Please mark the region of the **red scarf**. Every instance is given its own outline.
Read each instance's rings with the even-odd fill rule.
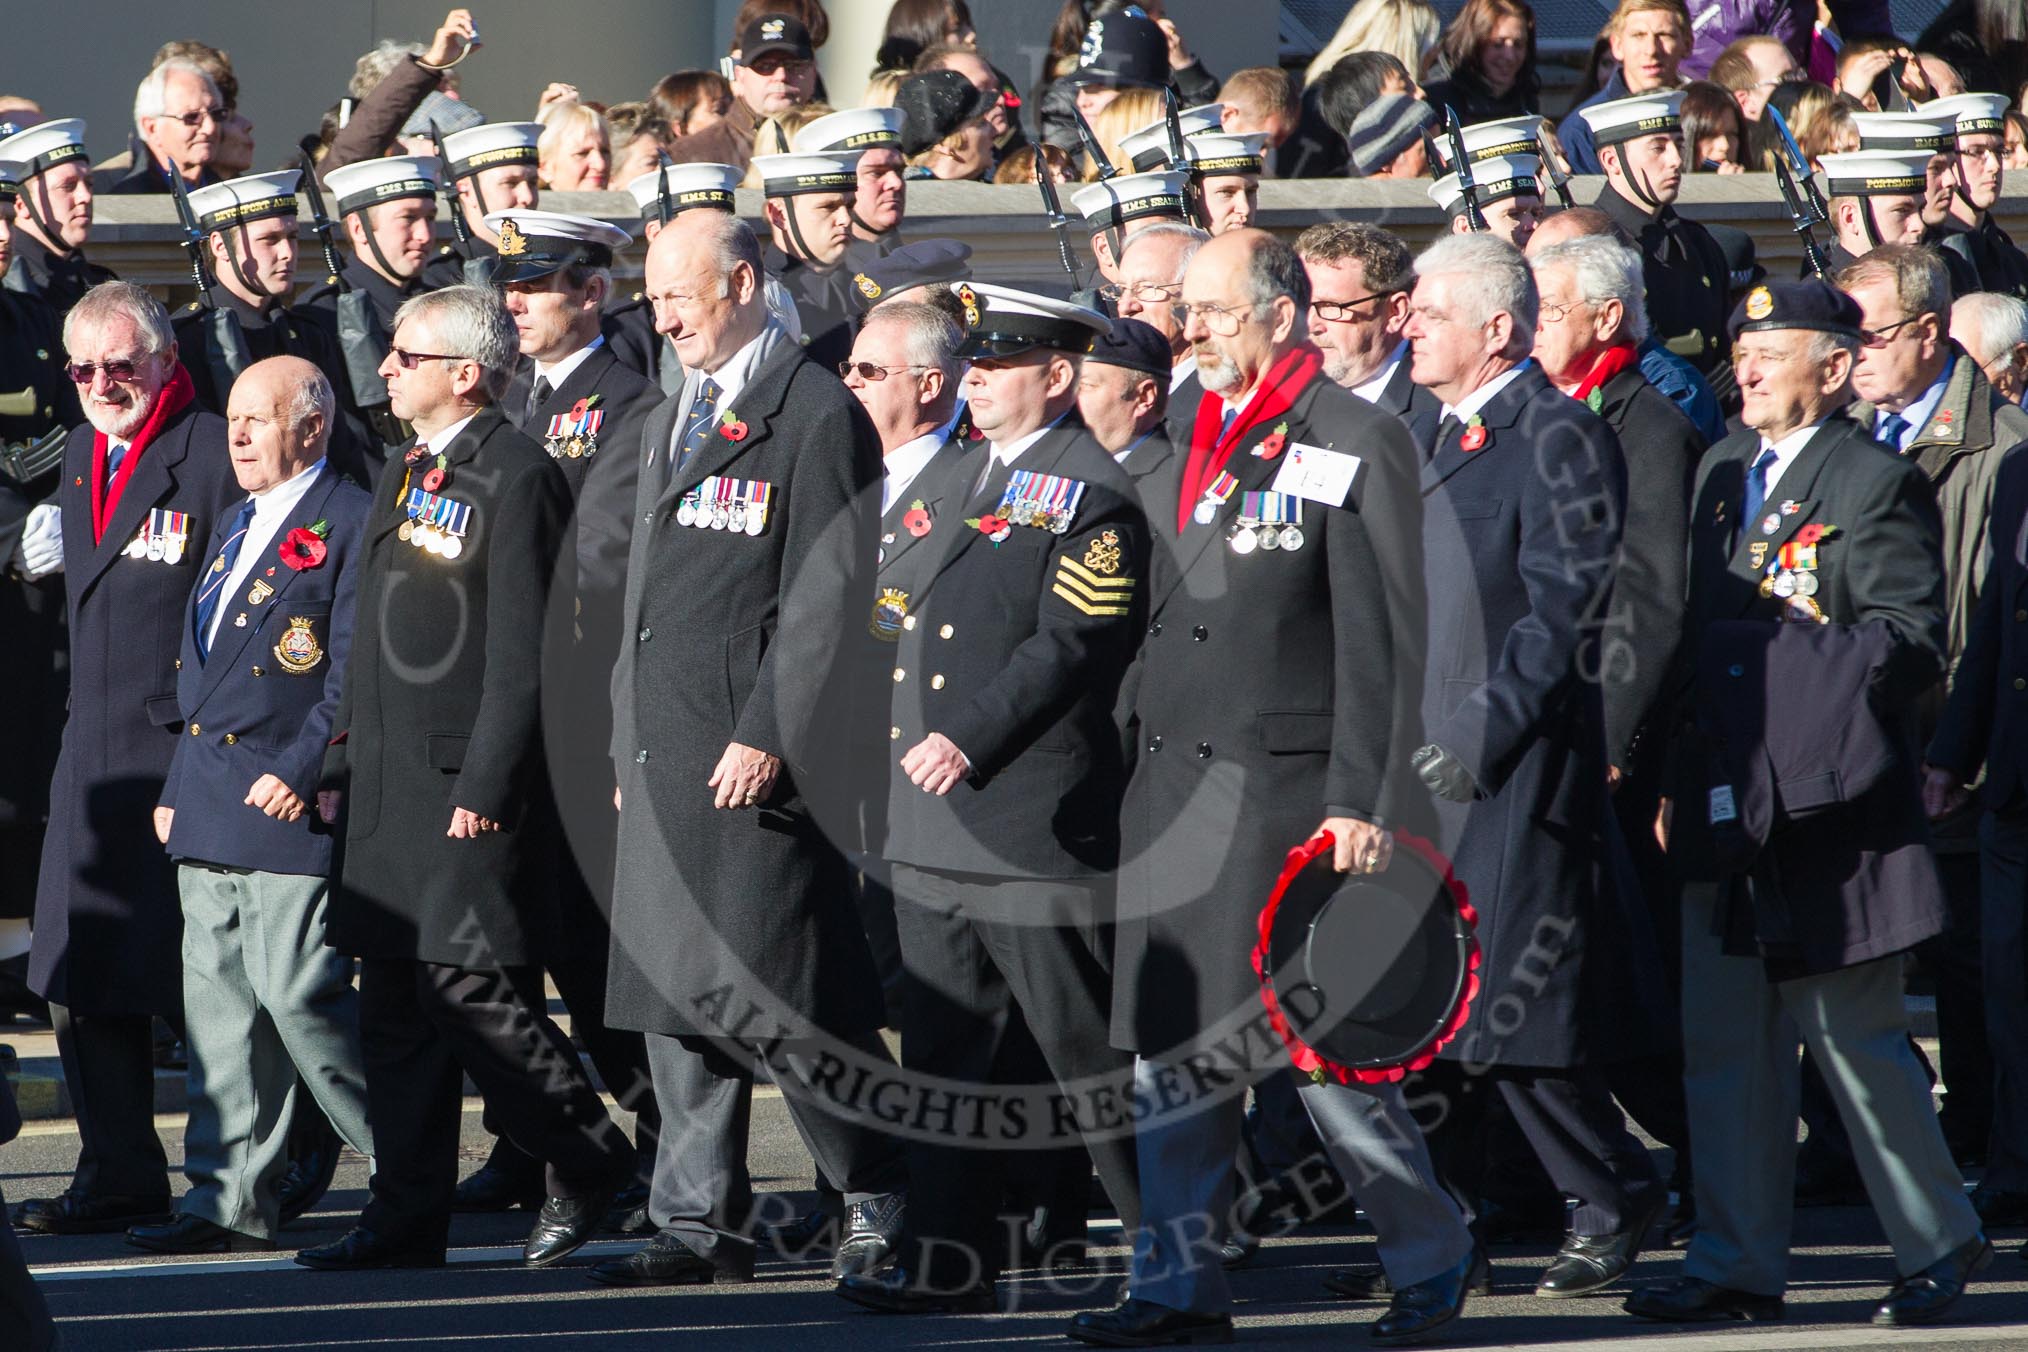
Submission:
[[[1635,363],[1635,348],[1628,342],[1607,347],[1599,356],[1593,368],[1569,393],[1572,398],[1584,403],[1609,380]]]
[[[1184,467],[1177,528],[1180,535],[1191,524],[1195,506],[1209,484],[1222,471],[1242,437],[1255,426],[1281,418],[1322,371],[1322,352],[1307,340],[1291,350],[1269,368],[1250,399],[1222,436],[1218,433],[1224,410],[1224,399],[1208,390],[1202,395],[1194,423],[1189,453]]]
[[[187,370],[178,364],[170,381],[161,392],[142,426],[131,440],[110,486],[106,484],[105,465],[110,446],[109,438],[103,431],[96,431],[93,456],[92,503],[95,544],[101,540],[116,511],[122,494],[145,450],[166,424],[194,400],[194,388]]]

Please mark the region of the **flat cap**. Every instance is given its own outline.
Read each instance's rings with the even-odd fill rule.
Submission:
[[[1122,367],[1141,372],[1166,380],[1172,371],[1173,358],[1169,341],[1155,328],[1140,319],[1114,317],[1106,333],[1097,339],[1087,357],[1087,361]]]
[[[1423,130],[1437,122],[1436,114],[1425,101],[1400,94],[1383,94],[1367,105],[1357,116],[1347,134],[1348,147],[1354,169],[1359,176],[1371,175],[1386,167],[1418,140]]]
[[[1728,337],[1735,341],[1742,333],[1779,330],[1808,330],[1858,338],[1863,314],[1856,300],[1819,279],[1810,278],[1796,281],[1770,280],[1754,287],[1735,308],[1728,322]]]

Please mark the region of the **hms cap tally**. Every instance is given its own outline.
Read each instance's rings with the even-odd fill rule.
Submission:
[[[189,191],[188,202],[200,230],[207,233],[274,217],[294,217],[298,215],[297,191],[301,171],[291,170],[245,176],[203,186]]]
[[[710,208],[729,212],[735,209],[735,190],[744,175],[734,166],[704,162],[690,162],[663,166],[632,179],[624,186],[636,202],[644,220],[660,220],[660,194],[666,181],[672,217],[692,208]]]
[[[439,164],[434,156],[399,156],[365,160],[331,170],[324,177],[324,183],[334,197],[336,214],[341,217],[386,202],[404,199],[434,199],[439,189]]]
[[[1595,144],[1599,146],[1615,145],[1657,134],[1676,134],[1680,132],[1680,109],[1684,96],[1681,90],[1652,92],[1581,108],[1579,114],[1593,131]]]

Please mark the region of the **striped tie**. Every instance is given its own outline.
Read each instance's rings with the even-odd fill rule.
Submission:
[[[233,522],[232,527],[202,585],[196,601],[195,630],[196,647],[200,660],[208,659],[211,627],[227,581],[231,574],[254,513],[255,503],[250,497],[240,508]]]
[[[691,411],[691,416],[672,463],[671,472],[672,478],[681,472],[691,458],[703,447],[715,428],[716,407],[722,388],[708,375],[701,380]]]

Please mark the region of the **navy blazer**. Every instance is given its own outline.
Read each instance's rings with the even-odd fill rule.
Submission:
[[[1952,684],[1950,697],[1927,754],[1930,764],[1957,772],[1963,782],[1971,783],[1984,763],[1983,805],[1991,812],[2014,809],[2028,790],[2028,718],[2022,714],[2028,686],[2028,447],[2009,451],[1996,474],[1989,520],[1990,568]]]
[[[313,809],[291,823],[270,817],[244,801],[256,780],[272,772],[312,808],[337,706],[353,627],[358,555],[371,497],[326,464],[283,523],[243,582],[220,602],[221,617],[209,659],[200,659],[196,645],[196,589],[185,611],[176,697],[188,729],[178,744],[160,802],[176,810],[167,848],[178,859],[277,873],[324,875],[330,870],[332,835]],[[290,531],[322,521],[328,526],[325,560],[299,572],[280,561],[280,548]],[[224,513],[203,554],[206,569],[217,558],[235,513]]]

